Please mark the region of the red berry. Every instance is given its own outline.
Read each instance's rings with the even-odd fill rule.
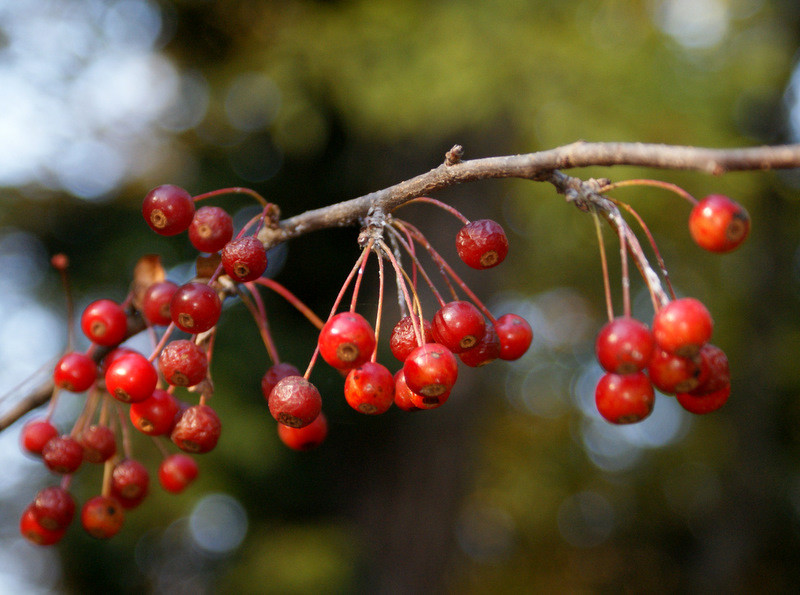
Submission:
[[[20,533],[27,539],[34,544],[43,546],[52,545],[59,542],[64,536],[66,529],[59,529],[51,530],[42,526],[36,518],[35,513],[33,509],[34,505],[30,504],[25,510],[20,520]]]
[[[727,401],[730,395],[731,389],[730,385],[727,385],[716,391],[701,395],[697,395],[690,393],[680,393],[676,394],[676,398],[680,405],[686,410],[695,414],[705,414],[715,411],[723,406]]]
[[[35,455],[41,455],[43,449],[47,442],[58,435],[58,431],[56,427],[47,420],[33,420],[25,424],[21,432],[21,444],[25,451]]]
[[[171,432],[177,415],[180,409],[177,399],[170,393],[157,387],[149,398],[132,404],[129,410],[129,416],[133,425],[142,433],[153,436],[164,435]]]
[[[195,405],[186,409],[180,417],[172,430],[171,439],[180,449],[186,452],[202,454],[213,450],[217,443],[221,433],[221,423],[215,411],[207,405]]]
[[[700,360],[699,355],[687,358],[668,353],[656,346],[648,365],[648,374],[653,385],[664,394],[674,394],[680,392],[689,392],[698,386],[701,373]]]
[[[635,319],[628,317],[619,317],[607,323],[598,334],[595,345],[596,356],[600,364],[606,371],[621,374],[625,374],[643,370],[648,364],[654,348],[654,339],[647,325]]]
[[[113,431],[110,427],[103,425],[92,425],[82,431],[79,441],[83,448],[83,457],[85,461],[97,464],[102,463],[106,461],[116,454],[116,439]]]
[[[362,413],[372,415],[384,413],[390,408],[394,400],[394,394],[395,382],[392,373],[384,366],[378,363],[370,361],[350,370],[345,380],[344,389],[344,395],[349,405],[354,409]]]
[[[208,362],[206,354],[202,348],[192,341],[184,339],[172,341],[166,345],[159,356],[158,363],[159,369],[165,380],[170,384],[176,386],[194,386],[206,378],[208,367]]]
[[[695,396],[700,396],[717,392],[725,388],[730,386],[730,374],[728,358],[724,351],[720,348],[711,344],[706,344],[701,349],[699,355],[701,372],[699,385],[693,389],[684,392],[688,392]]]
[[[53,376],[54,382],[57,386],[63,389],[74,392],[82,392],[90,388],[97,378],[97,366],[93,359],[84,354],[76,352],[70,352],[61,357],[55,367]]]
[[[685,357],[690,357],[698,353],[701,347],[710,339],[713,329],[713,321],[710,314],[704,305],[698,300],[694,298],[682,298],[670,302],[656,313],[653,323],[653,335],[657,344],[665,351]]]
[[[476,269],[484,269],[496,266],[504,260],[508,252],[508,241],[504,229],[496,222],[488,219],[472,221],[461,228],[456,237],[456,247],[459,257],[469,266]]]
[[[105,375],[106,387],[109,393],[118,400],[124,402],[135,402],[142,401],[150,397],[155,389],[158,381],[158,375],[152,363],[139,353],[130,353],[122,356],[109,365]]]
[[[718,194],[712,194],[699,201],[692,209],[689,219],[689,228],[693,239],[700,247],[712,252],[721,253],[732,251],[744,242],[750,231],[750,216],[743,206],[726,196]]]
[[[471,367],[479,367],[487,364],[499,358],[501,350],[499,338],[493,324],[487,324],[484,335],[478,342],[478,343],[468,350],[459,354],[459,357],[464,364]]]
[[[42,455],[45,465],[52,471],[62,474],[70,474],[76,471],[80,466],[83,460],[83,448],[78,441],[67,435],[63,436],[57,436],[48,441],[45,445],[42,451]]]
[[[195,460],[189,456],[178,452],[167,457],[160,463],[158,474],[159,482],[166,491],[173,493],[180,493],[190,485],[198,475],[198,466]]]
[[[193,246],[201,252],[214,253],[222,249],[231,239],[233,235],[233,224],[231,216],[222,208],[213,206],[203,206],[196,210],[188,230],[189,239]]]
[[[104,346],[114,346],[121,342],[127,334],[127,317],[123,308],[114,301],[106,299],[100,299],[88,305],[81,315],[81,328],[86,337],[96,344]]]
[[[169,325],[172,321],[170,314],[170,303],[173,296],[178,288],[177,284],[170,281],[162,281],[151,284],[147,289],[143,297],[142,304],[142,314],[146,321],[153,325]]]
[[[394,376],[395,383],[394,400],[395,405],[402,410],[407,411],[418,411],[420,408],[415,405],[412,399],[413,393],[408,387],[405,380],[403,369],[400,369]]]
[[[529,349],[533,336],[533,332],[527,321],[523,318],[514,314],[505,314],[497,319],[495,325],[495,330],[498,336],[500,343],[500,359],[511,361],[518,359]]]
[[[73,519],[75,511],[75,502],[70,492],[59,486],[50,486],[38,492],[31,506],[36,520],[43,527],[51,531],[65,530]]]
[[[317,388],[302,376],[287,376],[280,380],[271,391],[268,400],[269,411],[275,420],[285,425],[298,428],[309,425],[320,414],[322,402],[321,396]]]
[[[265,373],[261,381],[261,389],[265,399],[269,400],[269,395],[277,383],[282,379],[288,376],[301,376],[300,371],[292,364],[282,362],[271,366]]]
[[[403,362],[406,358],[418,345],[412,318],[407,315],[402,318],[393,328],[390,339],[390,348],[393,354],[399,361]],[[428,343],[434,341],[432,334],[432,326],[429,320],[422,319],[422,326],[420,330],[424,332],[424,340]]]
[[[99,539],[106,539],[114,536],[120,531],[124,522],[124,510],[120,503],[113,497],[95,496],[87,501],[84,505],[81,512],[81,521],[84,529],[92,536]]]
[[[485,332],[485,320],[480,311],[470,302],[462,301],[453,301],[442,306],[436,313],[432,322],[432,330],[434,339],[454,353],[460,353],[469,349],[479,342]]]
[[[126,459],[119,462],[113,469],[111,481],[111,494],[126,509],[134,508],[144,499],[148,492],[149,486],[149,474],[145,466],[140,462],[133,459]]]
[[[176,326],[185,332],[192,334],[202,333],[216,325],[220,317],[222,304],[215,290],[206,284],[194,282],[190,282],[177,289],[170,303],[170,315]]]
[[[142,208],[143,215],[148,224],[156,233],[166,236],[176,235],[188,229],[195,212],[195,204],[190,194],[184,189],[174,185],[161,185],[151,190],[145,197]]]
[[[308,451],[316,448],[326,439],[328,432],[328,425],[325,415],[321,412],[313,422],[305,427],[299,428],[292,427],[281,423],[277,423],[277,430],[279,438],[286,446],[294,450],[301,451]]]
[[[597,384],[595,395],[597,409],[604,418],[613,424],[626,424],[641,421],[651,413],[654,405],[654,390],[647,375],[642,372],[634,372],[634,373],[621,375],[612,373],[605,374]]]
[[[253,281],[262,275],[267,267],[267,255],[263,244],[254,236],[245,236],[225,244],[220,255],[223,267],[228,275],[235,280],[242,282]]]
[[[457,380],[458,370],[456,358],[450,350],[438,343],[428,343],[417,348],[409,355],[404,364],[403,371],[408,388],[413,392],[421,395],[426,404],[441,404],[442,398],[447,396]]]
[[[359,366],[369,360],[376,347],[376,339],[373,329],[363,316],[354,312],[341,312],[331,317],[325,324],[320,333],[318,341],[321,355],[328,364],[340,370],[348,370]]]

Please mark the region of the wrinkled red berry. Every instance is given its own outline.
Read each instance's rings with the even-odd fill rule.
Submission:
[[[320,414],[322,402],[321,396],[317,388],[302,376],[287,376],[280,380],[271,391],[268,400],[269,410],[274,419],[282,424],[294,427],[303,427],[308,425]]]
[[[214,253],[222,249],[231,239],[233,235],[233,222],[231,217],[224,209],[214,206],[203,206],[196,210],[188,230],[189,239],[193,246],[201,252]]]
[[[267,255],[263,244],[254,236],[244,236],[226,244],[221,253],[221,261],[226,272],[232,279],[242,282],[246,282],[254,280],[261,276],[267,268]]]
[[[52,471],[62,474],[69,474],[75,472],[80,466],[83,460],[83,449],[79,442],[67,435],[63,436],[57,436],[48,441],[45,445],[42,451],[42,455],[45,465]]]
[[[172,430],[171,439],[180,449],[186,452],[202,454],[213,450],[219,439],[221,432],[221,423],[215,411],[207,405],[195,405],[186,409],[180,417]]]
[[[407,315],[400,319],[393,329],[390,338],[390,348],[393,354],[399,361],[403,362],[410,353],[419,345],[414,330],[414,322],[411,317]],[[432,326],[429,320],[422,319],[422,326],[419,331],[424,331],[424,341],[427,343],[434,341],[432,334]],[[418,317],[416,322],[420,323]]]
[[[164,378],[169,384],[177,386],[194,386],[206,378],[208,367],[208,362],[206,354],[202,348],[192,341],[184,339],[172,341],[166,345],[159,356],[158,363],[159,369]]]
[[[116,439],[113,431],[110,427],[103,425],[92,425],[82,431],[79,441],[83,449],[83,457],[85,461],[97,464],[105,462],[113,456],[116,452]]]
[[[300,371],[292,364],[281,362],[268,368],[261,380],[261,389],[265,399],[269,400],[269,395],[277,383],[282,379],[289,376],[301,376]]]
[[[34,517],[43,527],[51,531],[65,530],[73,519],[76,507],[74,498],[67,490],[59,486],[50,486],[39,491],[34,499],[32,506]]]
[[[115,465],[112,473],[111,484],[111,495],[126,509],[135,508],[146,497],[149,487],[149,474],[145,466],[139,461],[132,459],[125,459]]]

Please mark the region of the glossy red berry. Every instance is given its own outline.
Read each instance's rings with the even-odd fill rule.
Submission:
[[[268,400],[269,410],[274,419],[282,424],[297,428],[309,425],[320,414],[322,402],[321,396],[317,388],[302,376],[287,376],[280,380],[271,391]]]
[[[53,424],[46,420],[33,420],[26,423],[21,432],[21,444],[24,450],[31,454],[37,455],[41,456],[43,449],[47,442],[58,435],[58,430]]]
[[[45,445],[42,451],[42,455],[45,465],[52,471],[62,474],[70,474],[76,471],[80,466],[83,460],[83,448],[79,442],[66,434],[65,436],[57,436],[48,441]]]
[[[34,544],[44,546],[56,544],[62,539],[67,529],[47,529],[36,519],[32,504],[25,509],[20,520],[20,534]]]
[[[53,377],[55,385],[63,389],[74,392],[82,392],[90,388],[97,378],[97,366],[93,359],[84,354],[76,352],[70,352],[61,357],[55,367]]]
[[[151,396],[158,382],[158,375],[152,363],[139,353],[130,353],[122,356],[109,365],[105,375],[106,388],[110,394],[120,401],[125,402],[136,402],[145,400]]]
[[[607,323],[598,334],[595,344],[595,352],[599,363],[608,372],[624,374],[643,370],[649,363],[654,347],[654,339],[647,325],[635,319],[628,317],[619,317]]]
[[[384,413],[390,408],[394,400],[394,394],[395,382],[392,373],[384,366],[378,363],[370,361],[350,370],[345,380],[344,389],[345,399],[352,408],[362,413],[372,415]]]
[[[143,201],[142,212],[145,219],[152,230],[161,235],[169,236],[178,234],[188,229],[192,221],[195,211],[195,204],[190,194],[185,190],[177,186],[168,184],[159,186],[150,190]]]
[[[402,362],[405,361],[406,357],[418,346],[417,338],[414,329],[414,322],[411,317],[407,315],[400,319],[393,329],[390,338],[390,348],[395,358]],[[429,343],[434,341],[432,334],[432,327],[431,322],[423,318],[420,332],[424,331],[424,342]],[[417,321],[419,325],[419,317]]]
[[[300,371],[292,364],[282,362],[274,365],[267,369],[261,381],[261,388],[264,398],[268,400],[272,390],[279,381],[284,378],[290,376],[301,376]]]
[[[508,252],[508,240],[502,227],[495,221],[489,219],[472,221],[461,228],[456,237],[456,247],[459,257],[469,266],[476,269],[484,269],[496,266],[504,260]]]
[[[698,353],[700,349],[711,337],[713,329],[713,321],[710,314],[704,305],[698,300],[694,298],[682,298],[670,302],[656,313],[653,323],[653,335],[657,344],[665,351],[685,357],[690,357]]]
[[[198,466],[195,460],[186,454],[178,453],[169,456],[162,460],[158,470],[158,477],[161,485],[166,491],[177,494],[181,492],[189,486],[196,478],[199,471]]]
[[[699,354],[689,358],[668,353],[657,346],[651,357],[647,371],[653,385],[664,394],[674,394],[680,392],[688,392],[697,387],[700,381],[701,371]]]
[[[133,459],[124,459],[114,466],[111,481],[111,495],[126,509],[134,508],[146,497],[149,487],[149,473],[142,463]]]
[[[215,290],[206,284],[194,282],[190,282],[177,289],[170,303],[170,315],[176,326],[185,332],[192,334],[202,333],[210,329],[217,324],[221,313],[222,304]]]
[[[91,536],[100,539],[105,539],[115,536],[121,529],[124,522],[124,510],[120,503],[113,497],[95,496],[87,501],[82,508],[81,515],[81,521],[84,528]]]
[[[408,388],[402,367],[394,376],[395,383],[394,400],[395,405],[402,410],[410,412],[421,410],[416,405],[412,399],[413,392]]]
[[[718,194],[712,194],[699,201],[692,209],[689,219],[689,227],[692,238],[702,248],[711,252],[722,253],[732,251],[744,242],[750,232],[750,216],[743,206],[726,196]]]
[[[153,436],[169,434],[175,423],[176,416],[180,410],[180,406],[176,398],[170,393],[157,387],[150,397],[140,402],[132,403],[128,413],[134,427],[142,433]]]
[[[438,343],[428,343],[417,348],[409,355],[404,364],[403,369],[407,386],[411,391],[420,395],[431,404],[435,403],[440,404],[442,398],[447,396],[457,380],[458,370],[456,358],[450,350]]]
[[[696,395],[692,393],[680,393],[676,394],[676,398],[680,405],[686,410],[692,413],[701,415],[709,413],[717,410],[725,404],[729,398],[731,390],[730,384],[718,389],[718,390],[700,395]]]
[[[179,286],[173,282],[167,280],[151,284],[145,292],[142,302],[142,314],[146,321],[152,325],[160,325],[164,326],[169,325],[172,321],[170,314],[170,303],[172,298]]]
[[[500,359],[511,361],[518,359],[526,353],[532,342],[533,336],[533,330],[525,319],[515,314],[505,314],[497,319],[495,325],[495,330],[498,336],[500,343]]]
[[[76,507],[74,498],[67,490],[59,486],[50,486],[39,491],[33,501],[32,508],[34,516],[39,523],[45,528],[52,531],[65,530],[73,519]]]
[[[325,415],[321,412],[314,421],[310,424],[301,428],[297,428],[278,423],[277,428],[279,439],[288,447],[294,450],[301,451],[307,451],[315,449],[326,439],[328,432],[328,424]]]
[[[192,341],[184,339],[172,341],[166,345],[159,356],[158,363],[159,369],[165,380],[170,384],[176,386],[194,386],[206,378],[208,367],[208,362],[206,354],[202,348]]]
[[[495,330],[494,325],[489,323],[486,327],[484,335],[472,348],[459,354],[459,357],[464,364],[471,367],[479,367],[488,364],[500,357],[501,348],[499,338]]]
[[[222,249],[233,238],[233,222],[231,217],[224,209],[214,206],[203,206],[196,210],[188,230],[189,239],[193,246],[201,252],[214,253]]]
[[[171,439],[182,451],[193,453],[205,453],[214,449],[219,439],[221,432],[221,423],[216,413],[209,405],[195,405],[186,409],[180,417],[172,430]]]
[[[226,244],[221,253],[221,259],[223,267],[228,275],[234,280],[242,282],[253,281],[262,275],[267,267],[267,255],[263,244],[254,236],[245,236]]]
[[[360,314],[353,312],[341,312],[331,317],[325,324],[320,333],[318,341],[321,356],[330,365],[337,369],[348,370],[361,365],[370,359],[376,347],[376,340],[374,332],[370,324]]]
[[[116,454],[116,439],[113,431],[110,427],[103,425],[92,425],[82,431],[79,441],[83,449],[83,457],[85,461],[96,464],[102,463],[106,461]]]
[[[436,342],[442,344],[454,353],[461,353],[471,348],[478,343],[485,333],[485,321],[483,315],[472,303],[464,301],[453,301],[442,306],[436,313],[432,322],[432,332]]]
[[[635,373],[621,375],[612,373],[605,374],[598,382],[595,393],[596,406],[600,414],[608,421],[615,424],[626,424],[640,421],[651,414],[654,404],[654,390],[647,375],[642,372],[634,372]]]
[[[121,342],[127,334],[127,317],[123,308],[114,301],[107,299],[100,299],[88,305],[83,312],[81,318],[81,328],[86,337],[96,344],[104,346],[114,346]]]

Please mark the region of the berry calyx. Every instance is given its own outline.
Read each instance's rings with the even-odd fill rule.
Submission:
[[[493,267],[501,263],[505,258],[508,252],[508,241],[502,226],[493,220],[485,219],[470,222],[460,229],[456,237],[456,249],[459,256],[468,266],[477,269],[485,269]]]
[[[196,210],[188,230],[188,235],[191,243],[199,252],[214,253],[224,248],[233,236],[233,222],[231,217],[224,209],[214,206],[203,206]]]
[[[653,324],[653,335],[657,344],[665,351],[685,357],[690,357],[698,353],[700,349],[711,337],[713,329],[713,321],[710,314],[704,305],[698,300],[694,298],[682,298],[670,302],[659,310],[654,317]]]
[[[260,277],[267,268],[267,256],[264,246],[256,237],[251,235],[234,240],[226,244],[222,250],[221,255],[222,265],[226,272],[232,279],[242,282],[252,281]]]
[[[51,471],[62,474],[69,474],[75,472],[81,465],[84,455],[83,448],[78,441],[70,436],[66,435],[62,436],[57,436],[49,440],[45,445],[42,451],[42,456],[45,464]]]
[[[345,380],[344,389],[345,399],[352,408],[364,414],[374,415],[385,413],[391,406],[394,400],[395,381],[391,372],[384,366],[378,363],[369,361],[356,368],[351,369]]]
[[[160,281],[150,285],[145,292],[142,302],[142,314],[146,321],[152,325],[160,325],[164,326],[169,325],[172,321],[170,314],[170,303],[172,298],[178,287],[174,282],[168,281]]]
[[[107,299],[100,299],[88,305],[83,312],[81,318],[81,328],[86,337],[96,344],[103,346],[115,346],[124,339],[127,332],[127,317],[123,308],[114,301]]]
[[[689,227],[692,238],[700,247],[711,252],[724,253],[732,251],[744,242],[750,232],[750,218],[748,213],[742,205],[724,195],[712,194],[699,201],[692,209],[689,219]]]
[[[120,401],[128,403],[142,401],[150,397],[155,389],[158,381],[158,374],[150,361],[139,353],[129,353],[120,357],[108,366],[105,376],[106,387],[109,393]]]
[[[596,387],[595,396],[596,405],[599,412],[607,421],[616,424],[626,424],[638,422],[649,416],[653,409],[655,397],[653,387],[647,375],[642,372],[636,372],[629,374],[621,374],[607,373],[599,381]]]
[[[128,413],[134,427],[142,433],[153,436],[164,435],[171,432],[175,422],[175,418],[181,408],[177,400],[170,392],[156,388],[150,397],[140,402],[132,403]]]
[[[31,454],[41,456],[44,447],[50,440],[58,435],[58,430],[53,424],[46,420],[33,420],[26,423],[21,432],[21,444],[24,450]]]
[[[487,324],[484,335],[472,348],[459,354],[459,359],[468,366],[473,367],[479,367],[487,364],[499,358],[501,350],[500,341],[493,324]]]
[[[221,313],[222,304],[215,290],[205,283],[190,282],[178,288],[170,301],[170,312],[171,318],[178,328],[188,333],[193,334],[205,332],[217,324]]]
[[[168,236],[175,235],[187,230],[192,221],[195,211],[195,204],[190,194],[182,188],[174,185],[166,184],[154,188],[147,193],[143,202],[142,211],[144,218],[152,230],[161,235]]]
[[[317,388],[310,382],[302,376],[286,376],[277,383],[270,393],[268,400],[269,411],[275,420],[285,425],[297,428],[309,425],[320,414],[322,403],[321,396]]]
[[[180,416],[171,433],[171,439],[181,450],[191,453],[206,453],[214,449],[219,439],[221,432],[221,423],[216,413],[209,405],[194,405],[186,409]]]
[[[84,528],[91,536],[100,539],[105,539],[115,536],[121,529],[124,522],[124,510],[120,503],[113,497],[95,496],[87,501],[82,508],[81,515],[81,521]]]
[[[635,319],[628,317],[619,317],[607,323],[598,334],[595,344],[595,352],[599,363],[608,372],[619,374],[626,374],[643,370],[649,363],[654,347],[654,339],[647,325]]]
[[[162,460],[158,470],[158,478],[161,485],[165,490],[171,493],[179,493],[186,489],[195,479],[199,472],[197,463],[193,458],[185,454],[177,453],[168,456]]]
[[[208,362],[206,354],[202,348],[192,341],[184,339],[172,341],[165,346],[158,358],[158,367],[165,380],[170,384],[176,386],[194,386],[206,378],[208,367]]]
[[[485,321],[482,314],[472,303],[464,301],[453,301],[442,306],[435,314],[432,323],[432,330],[435,340],[446,347],[454,353],[461,353],[475,346],[485,333]]]
[[[113,431],[110,427],[103,425],[92,425],[82,431],[79,441],[83,449],[83,457],[85,461],[96,464],[102,463],[106,461],[116,454],[116,439]]]
[[[458,370],[456,358],[450,350],[438,343],[428,343],[415,349],[405,361],[403,368],[406,384],[411,391],[422,396],[424,404],[438,406],[449,393],[457,380]]]
[[[512,361],[518,359],[523,356],[530,346],[533,338],[533,332],[527,321],[523,318],[515,314],[505,314],[497,319],[494,326],[500,342],[500,359],[508,361]]]
[[[374,332],[368,321],[358,313],[352,312],[341,312],[331,317],[324,325],[320,333],[318,341],[320,354],[327,363],[335,368],[342,370],[348,370],[359,366],[368,361],[371,357],[376,345],[376,340]]]
[[[402,362],[406,359],[409,354],[418,346],[417,339],[414,330],[414,322],[411,317],[407,315],[400,319],[393,329],[390,338],[390,348],[395,358]],[[433,342],[432,327],[431,322],[423,318],[422,321],[422,329],[424,332],[425,342]]]
[[[296,428],[280,423],[277,424],[277,431],[279,439],[289,448],[298,451],[309,451],[315,449],[326,439],[328,432],[328,424],[325,415],[321,412],[313,422],[308,425],[301,428]]]
[[[63,389],[73,392],[82,392],[90,388],[97,378],[97,365],[91,358],[84,354],[76,352],[70,352],[61,357],[55,367],[53,378],[55,385]]]

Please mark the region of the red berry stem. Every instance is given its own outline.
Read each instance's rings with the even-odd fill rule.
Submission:
[[[75,316],[74,303],[72,296],[70,279],[68,273],[69,259],[63,254],[56,254],[51,259],[52,266],[58,270],[61,280],[65,296],[66,303],[67,335],[67,341],[66,352],[73,351],[74,339],[75,336],[74,327]]]
[[[630,286],[630,281],[627,252],[626,230],[619,229],[620,251],[623,300],[623,310],[624,316],[629,317],[631,316]]]
[[[238,292],[242,301],[250,312],[256,324],[270,360],[274,363],[280,363],[279,355],[274,341],[269,330],[269,325],[267,316],[263,301],[259,293],[252,282],[243,283],[253,300],[243,291],[240,288]]]
[[[378,296],[376,319],[374,326],[374,329],[376,344],[379,340],[383,305],[384,295],[384,286],[385,282],[383,257],[380,252],[377,252],[378,268],[379,275]],[[377,362],[377,348],[372,352],[371,361],[373,362]]]
[[[601,261],[601,265],[603,277],[604,292],[608,319],[610,321],[614,319],[613,304],[610,287],[610,282],[607,258],[602,233],[602,228],[596,211],[593,211],[593,217],[595,224],[597,238]]]
[[[418,345],[424,344],[424,338],[421,324],[418,318],[412,313],[418,312],[421,319],[421,309],[418,296],[414,286],[409,278],[409,284],[406,284],[404,277],[407,278],[407,273],[402,268],[394,255],[388,248],[384,242],[380,242],[380,246],[390,261],[395,271],[397,285],[404,298],[405,305],[407,306]],[[413,303],[412,296],[409,292],[409,285],[413,296]]]
[[[122,438],[122,442],[124,457],[128,459],[133,458],[132,452],[131,438],[128,423],[128,415],[121,402],[115,401],[114,405],[117,412],[120,425],[120,430]]]
[[[364,256],[358,270],[351,298],[350,311],[355,313],[357,300],[363,278],[364,273],[368,259],[374,245],[374,240],[370,239],[364,249]]]
[[[268,288],[277,293],[298,310],[302,314],[319,330],[324,326],[324,322],[307,306],[292,293],[281,284],[271,279],[265,277],[261,277],[251,282]]]
[[[690,204],[695,205],[698,201],[684,189],[672,183],[651,179],[631,179],[610,183],[599,189],[598,193],[606,193],[617,188],[632,186],[649,186],[658,187],[675,193],[687,200]]]
[[[230,187],[216,190],[200,194],[193,197],[194,202],[198,202],[205,199],[227,194],[246,194],[257,200],[262,206],[267,207],[269,204],[264,197],[257,192],[251,189],[242,187]]]
[[[452,206],[430,197],[418,197],[405,202],[403,206],[417,202],[423,202],[432,204],[448,212],[456,217],[464,224],[469,224],[470,221],[459,211]]]
[[[414,248],[413,240],[410,236],[404,222],[394,221],[393,225],[400,223],[401,227],[399,228],[409,239],[408,243],[405,241],[394,226],[387,227],[391,237],[397,240],[411,258],[414,266],[413,271],[414,275],[419,270],[435,297],[440,306],[444,305],[445,301],[420,262],[417,257]],[[412,288],[416,289],[417,285],[416,275],[412,278],[409,281]]]

